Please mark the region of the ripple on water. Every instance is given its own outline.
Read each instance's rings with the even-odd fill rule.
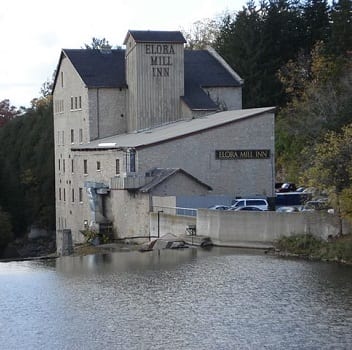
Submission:
[[[7,349],[45,349],[49,348],[72,349],[305,349],[347,349],[352,342],[352,269],[340,266],[302,261],[277,259],[257,252],[216,249],[209,251],[190,249],[184,250],[138,253],[117,253],[103,256],[69,257],[58,259],[55,265],[35,262],[0,264],[0,295],[2,302],[0,341],[6,341]]]

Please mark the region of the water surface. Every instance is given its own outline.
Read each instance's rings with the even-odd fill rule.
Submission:
[[[352,267],[296,260],[286,260],[265,255],[261,252],[218,248],[208,251],[195,249],[167,250],[152,252],[127,252],[79,257],[66,257],[46,262],[40,261],[0,263],[0,348],[7,349],[200,349],[350,349],[352,342]]]

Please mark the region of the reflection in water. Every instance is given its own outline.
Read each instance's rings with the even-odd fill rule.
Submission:
[[[260,252],[215,248],[209,251],[194,249],[120,253],[79,257],[66,257],[50,262],[0,263],[0,296],[2,303],[0,318],[0,344],[6,344],[6,349],[201,349],[349,349],[352,342],[352,268],[329,264],[280,259],[264,255]]]

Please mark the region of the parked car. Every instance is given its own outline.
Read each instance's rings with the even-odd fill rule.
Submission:
[[[276,191],[280,193],[288,192],[292,192],[296,191],[296,185],[293,183],[283,183],[281,187]]]
[[[267,210],[269,209],[269,205],[266,199],[258,198],[247,198],[241,199],[243,198],[239,199],[236,199],[230,209],[233,210],[234,210],[237,208],[244,207],[248,207],[248,206],[252,207],[256,207],[263,210]]]
[[[265,210],[255,206],[243,206],[245,207],[232,208],[228,210],[239,211],[267,211]]]
[[[331,208],[328,204],[326,200],[311,200],[313,201],[309,201],[303,206],[302,211],[311,211],[324,210],[329,211]]]
[[[225,205],[215,205],[210,207],[207,209],[214,210],[228,210],[229,208],[229,206]]]
[[[289,206],[283,206],[278,208],[277,207],[276,212],[287,213],[297,212],[299,211],[297,207]]]

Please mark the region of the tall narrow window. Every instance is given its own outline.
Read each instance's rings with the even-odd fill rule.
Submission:
[[[62,89],[64,86],[64,74],[65,73],[61,72],[61,85]]]
[[[81,188],[79,188],[79,202],[82,203],[83,201],[83,189]]]
[[[59,188],[59,199],[61,202],[61,188]]]
[[[61,168],[61,162],[59,158],[58,160],[58,169],[60,172]]]
[[[78,99],[79,98],[75,97],[75,109],[78,109]]]
[[[64,131],[62,131],[62,145],[66,144],[64,142]]]
[[[80,95],[78,98],[78,108],[81,109],[82,107],[82,100]]]
[[[75,130],[71,129],[71,135],[70,133],[71,139],[71,143],[74,143],[74,131]]]
[[[64,187],[63,190],[63,200],[66,201],[66,192]]]
[[[98,160],[96,164],[97,164],[96,170],[97,168],[97,171],[100,171],[101,169],[101,162],[99,161]]]
[[[84,167],[83,171],[84,169],[84,174],[87,175],[88,173],[87,165],[87,161],[85,158],[83,166]]]
[[[72,187],[71,194],[71,199],[73,203],[75,199],[74,196],[75,198],[74,194],[74,190]]]
[[[120,159],[116,159],[115,167],[115,171],[116,175],[119,175],[120,173]]]
[[[71,110],[75,109],[74,108],[74,97],[71,97]]]
[[[63,169],[64,174],[65,172],[65,159],[63,159],[63,165],[62,163]]]
[[[135,156],[135,151],[133,150],[132,149],[129,153],[129,170],[130,172],[134,172],[136,171]]]
[[[74,173],[74,161],[75,160],[71,159],[71,173]]]
[[[81,129],[79,129],[79,143],[82,143],[83,141],[83,130]]]

